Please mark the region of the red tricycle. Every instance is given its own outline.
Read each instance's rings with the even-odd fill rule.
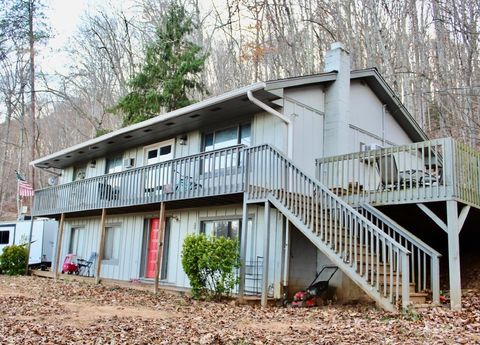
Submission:
[[[77,262],[77,256],[74,254],[67,254],[66,256],[63,264],[61,273],[63,274],[63,273],[79,275],[79,268]]]

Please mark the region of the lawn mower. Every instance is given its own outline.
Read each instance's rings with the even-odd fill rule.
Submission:
[[[327,290],[329,285],[329,282],[338,269],[338,267],[334,266],[324,266],[306,290],[300,291],[295,293],[292,304],[293,307],[314,307],[316,304],[316,299],[321,296],[321,294]],[[328,272],[330,271],[331,273],[326,280],[321,280],[317,281],[322,274],[325,270]]]

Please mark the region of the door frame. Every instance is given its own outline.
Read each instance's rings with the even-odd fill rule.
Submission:
[[[162,147],[170,145],[172,146],[172,159],[175,159],[175,139],[172,138],[167,140],[146,146],[143,149],[143,165],[145,166],[150,165],[146,162],[148,162],[147,152],[152,149],[157,148],[157,150]]]
[[[142,244],[140,264],[139,271],[139,275],[140,279],[151,280],[155,278],[148,278],[146,277],[148,261],[147,259],[150,234],[150,228],[151,220],[160,217],[144,217],[144,223],[142,235]],[[171,232],[171,221],[172,217],[166,216],[165,221],[163,244],[164,248],[163,249],[162,266],[159,273],[159,281],[166,281],[168,272],[168,263],[169,251],[168,247],[170,242],[170,238],[167,245],[165,238],[168,231]],[[165,272],[163,272],[163,268],[165,268]],[[171,233],[169,235],[171,239]],[[162,280],[162,275],[164,277]]]

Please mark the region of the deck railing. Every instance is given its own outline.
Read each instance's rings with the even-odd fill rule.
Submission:
[[[238,193],[244,191],[244,145],[240,145],[223,149],[197,154],[160,163],[132,169],[117,173],[109,174],[72,182],[35,191],[33,212],[34,216],[73,212],[104,208],[122,207],[154,203],[165,201]]]
[[[409,251],[345,202],[313,178],[307,175],[281,153],[269,145],[247,148],[247,164],[246,193],[250,201],[266,199],[270,200],[276,208],[288,215],[297,228],[303,232],[312,242],[317,244],[329,257],[336,264],[384,307],[388,309],[401,301],[405,309],[409,304]]]
[[[474,206],[480,205],[480,152],[469,146],[459,142],[452,140],[453,163],[452,164],[452,174],[454,182],[454,194],[458,200]]]
[[[350,204],[355,205],[362,203],[382,204],[436,201],[445,200],[456,197],[471,203],[480,204],[479,192],[480,184],[478,171],[480,154],[474,150],[449,138],[442,138],[429,141],[323,158],[316,160],[316,174],[319,181]]]

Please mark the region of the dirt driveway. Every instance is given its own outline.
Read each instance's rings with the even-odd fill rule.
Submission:
[[[186,297],[162,292],[158,295],[147,292],[115,287],[97,286],[71,281],[56,282],[45,278],[0,276],[0,344],[185,344],[189,343],[208,344],[374,344],[416,344],[453,343],[480,344],[480,294],[477,290],[466,293],[465,308],[462,312],[452,312],[444,308],[433,308],[423,311],[397,315],[386,313],[371,306],[344,306],[336,305],[311,309],[271,308],[193,301]]]

